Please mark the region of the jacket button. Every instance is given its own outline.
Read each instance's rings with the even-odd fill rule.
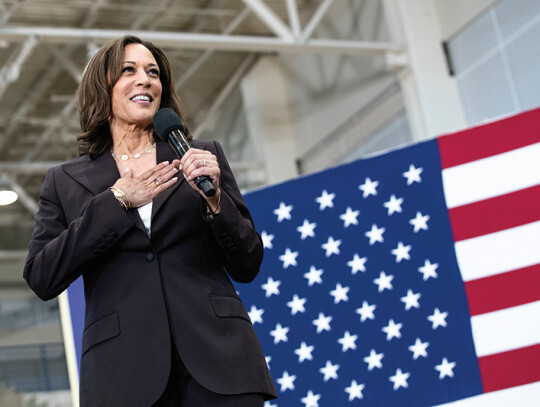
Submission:
[[[102,251],[106,250],[108,247],[107,245],[102,243],[103,244],[99,244],[98,247],[98,249]]]
[[[116,232],[112,232],[111,235],[114,239],[118,238],[119,234]]]
[[[146,255],[146,261],[151,262],[154,258],[154,254],[152,252],[148,252]]]

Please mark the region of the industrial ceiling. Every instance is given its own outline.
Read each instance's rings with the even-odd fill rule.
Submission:
[[[378,55],[400,50],[393,44],[319,37],[316,30],[332,7],[348,7],[363,0],[39,0],[0,0],[0,189],[12,189],[20,198],[13,204],[0,207],[0,285],[12,280],[4,275],[10,267],[19,274],[33,225],[33,216],[37,209],[38,195],[47,168],[76,157],[76,138],[79,128],[74,96],[77,85],[89,56],[108,40],[130,33],[163,47],[171,62],[178,90],[184,102],[190,126],[197,133],[220,107],[215,104],[223,100],[234,81],[238,81],[260,55],[288,53],[326,53],[360,55]],[[241,163],[232,162],[233,169],[242,170]]]

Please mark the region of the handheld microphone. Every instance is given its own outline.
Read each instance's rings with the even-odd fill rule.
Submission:
[[[163,108],[156,113],[153,119],[154,128],[159,138],[163,141],[168,142],[181,159],[190,148],[189,142],[184,134],[185,129],[181,119],[176,112],[169,108]],[[198,188],[202,190],[206,197],[210,197],[215,195],[216,191],[209,176],[203,175],[195,178],[194,181]]]

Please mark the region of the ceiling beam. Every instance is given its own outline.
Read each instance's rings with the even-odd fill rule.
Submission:
[[[300,37],[301,33],[301,27],[296,0],[286,0],[287,9],[289,18],[289,22],[291,26],[292,32],[296,39]]]
[[[129,34],[137,36],[153,42],[159,46],[178,49],[210,49],[226,51],[259,52],[273,52],[280,53],[295,52],[362,55],[384,54],[388,52],[399,52],[403,50],[403,45],[383,42],[377,42],[342,40],[312,39],[303,44],[297,41],[289,42],[275,37],[241,36],[210,34],[152,31],[130,31],[106,29],[65,28],[57,27],[37,27],[14,26],[0,28],[0,38],[9,41],[20,41],[28,38],[28,32],[31,32],[39,37],[41,42],[54,43],[80,43],[96,41],[107,41]]]
[[[275,14],[262,0],[242,0],[267,27],[279,37],[285,41],[293,42],[293,35],[290,30],[283,22],[280,17]]]
[[[304,44],[310,39],[313,33],[328,10],[332,4],[334,0],[324,0],[323,2],[316,11],[306,26],[300,37],[300,43]]]

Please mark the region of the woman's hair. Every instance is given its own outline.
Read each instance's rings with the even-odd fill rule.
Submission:
[[[111,150],[113,142],[109,127],[109,120],[112,113],[111,101],[112,89],[122,74],[122,67],[125,47],[129,44],[135,43],[142,44],[152,53],[158,65],[162,87],[162,91],[160,108],[170,108],[176,112],[184,122],[183,108],[180,99],[175,90],[170,65],[163,51],[153,44],[134,36],[124,36],[106,44],[93,56],[87,65],[77,91],[77,105],[82,133],[77,138],[79,155],[87,155],[92,159],[107,151]],[[191,139],[187,125],[185,131],[186,136]]]

